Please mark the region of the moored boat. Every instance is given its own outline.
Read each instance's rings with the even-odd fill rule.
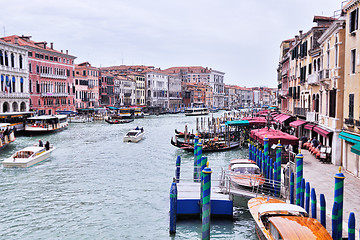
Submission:
[[[40,116],[36,116],[28,118],[26,122],[25,128],[25,132],[32,133],[44,133],[62,130],[68,127],[67,115],[42,115]]]
[[[205,152],[210,152],[223,151],[230,150],[236,148],[240,146],[240,142],[236,141],[237,142],[230,142],[230,145],[228,142],[220,141],[214,141],[216,142],[210,141],[205,141],[203,145],[202,151]],[[174,141],[172,137],[171,140],[171,144],[174,146],[190,152],[193,152],[194,150],[194,144],[178,141],[176,137]]]
[[[123,140],[125,142],[138,142],[143,139],[145,132],[143,128],[135,127],[137,128],[133,129],[126,133]]]
[[[16,138],[15,137],[14,132],[11,128],[10,130],[11,124],[9,123],[0,123],[0,150],[4,149],[7,146],[11,143],[15,141]]]
[[[121,124],[133,122],[134,121],[133,117],[132,119],[123,119],[119,118],[105,117],[105,122],[109,123],[110,124]]]
[[[302,207],[292,204],[288,204],[283,201],[276,199],[260,197],[249,199],[248,206],[250,211],[256,223],[256,232],[260,240],[273,240],[288,239],[301,240],[305,239],[309,240],[316,239],[332,239],[331,235],[327,231],[316,219],[308,217],[307,212]]]
[[[265,179],[261,173],[260,168],[256,165],[254,161],[247,159],[235,159],[231,160],[229,165],[230,175],[230,180],[231,184],[235,187],[255,187],[263,185],[265,183]]]
[[[47,151],[45,147],[34,146],[30,146],[16,152],[10,157],[6,159],[2,162],[3,167],[8,168],[26,168],[32,166],[41,162],[45,160],[50,157],[51,153],[55,149],[52,145]]]

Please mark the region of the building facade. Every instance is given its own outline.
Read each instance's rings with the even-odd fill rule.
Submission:
[[[88,62],[83,62],[75,65],[75,105],[77,109],[82,108],[92,108],[99,107],[99,72],[98,68],[94,67]]]
[[[28,74],[28,61],[27,52],[26,48],[22,47],[17,44],[13,44],[0,40],[0,76],[1,80],[0,93],[0,113],[8,112],[29,111],[30,107],[30,100]]]

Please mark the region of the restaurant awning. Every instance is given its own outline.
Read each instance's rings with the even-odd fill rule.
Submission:
[[[304,129],[312,130],[315,126],[314,124],[309,124],[311,123],[307,124],[304,126]]]
[[[297,120],[292,122],[289,124],[289,125],[296,128],[297,127],[298,127],[308,122],[301,120]]]
[[[326,137],[332,132],[330,131],[329,131],[319,127],[320,126],[315,126],[313,129],[314,131],[318,133],[324,137]]]
[[[291,117],[290,115],[285,114],[281,114],[277,116],[273,119],[277,122],[278,122],[282,123]]]
[[[339,138],[347,141],[350,142],[357,144],[360,143],[360,136],[356,135],[346,132],[342,131],[341,133],[340,131]]]
[[[354,154],[360,155],[360,143],[357,144],[351,147],[351,152],[356,153]]]

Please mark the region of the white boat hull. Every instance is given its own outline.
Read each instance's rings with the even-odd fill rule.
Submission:
[[[145,132],[142,133],[135,137],[124,136],[124,140],[122,141],[127,142],[132,142],[136,143],[143,139]]]
[[[30,167],[41,162],[45,160],[51,156],[51,152],[56,148],[53,148],[33,158],[15,158],[11,157],[3,161],[2,164],[4,168],[25,168]]]

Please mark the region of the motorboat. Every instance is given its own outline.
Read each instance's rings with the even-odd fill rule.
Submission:
[[[327,230],[315,219],[309,217],[307,212],[301,207],[297,205],[285,203],[285,202],[277,199],[261,197],[249,199],[248,207],[256,223],[256,232],[259,239],[264,240],[273,240],[288,239],[301,240],[305,239],[309,240],[316,239],[333,239]]]
[[[32,166],[41,162],[45,160],[50,157],[51,153],[51,152],[55,150],[55,148],[51,145],[49,149],[47,150],[46,151],[46,147],[32,146],[27,147],[18,151],[15,153],[10,157],[6,159],[2,162],[3,167],[8,168],[26,168]]]
[[[0,150],[4,149],[7,146],[11,143],[15,141],[16,137],[15,139],[14,131],[13,129],[9,129],[11,128],[11,124],[9,123],[0,123]]]
[[[247,159],[233,159],[232,161],[231,159],[229,166],[230,176],[230,180],[231,184],[235,187],[255,187],[263,185],[265,183],[265,179],[263,175],[261,173],[260,168],[256,165],[254,161]]]
[[[124,142],[138,142],[143,139],[145,132],[143,128],[136,127],[136,128],[129,131],[128,131],[124,137]]]
[[[105,122],[109,123],[110,124],[120,124],[129,123],[134,121],[134,119],[118,119],[116,118],[114,119],[110,117],[106,118],[105,117]]]
[[[28,118],[27,117],[25,128],[25,132],[32,133],[44,133],[62,130],[68,127],[67,115],[42,115],[40,116],[36,116]]]
[[[84,116],[80,115],[74,115],[76,116],[72,116],[68,117],[69,122],[72,123],[80,123],[93,122],[93,117]]]
[[[185,116],[192,116],[207,115],[209,114],[209,110],[206,108],[189,108],[185,110]]]

